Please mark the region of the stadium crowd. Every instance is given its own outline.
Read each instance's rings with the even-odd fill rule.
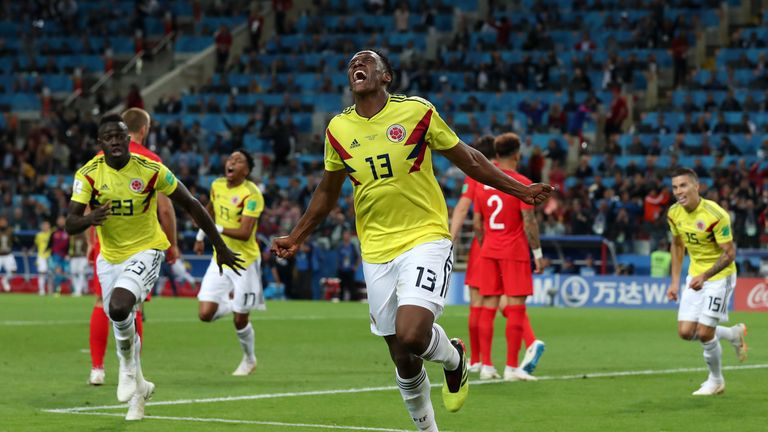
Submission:
[[[307,115],[321,110],[301,96],[341,95],[336,111],[350,98],[344,84],[347,55],[358,49],[357,42],[379,46],[396,62],[398,72],[392,91],[428,97],[466,142],[484,135],[513,131],[523,136],[521,172],[535,181],[548,181],[559,188],[554,198],[537,210],[543,235],[594,234],[614,240],[618,252],[633,253],[635,240],[651,240],[652,247],[667,234],[666,208],[673,202],[667,176],[669,167],[689,164],[705,182],[704,197],[714,200],[731,213],[738,247],[757,248],[768,240],[768,122],[753,119],[768,116],[768,94],[754,91],[768,87],[765,53],[753,59],[748,49],[766,46],[765,32],[734,29],[729,45],[740,52],[732,62],[719,55],[707,71],[689,65],[694,37],[703,30],[705,13],[686,15],[687,8],[715,8],[719,2],[656,0],[649,9],[639,2],[572,1],[569,15],[546,2],[534,2],[533,13],[524,14],[499,8],[481,20],[441,2],[400,3],[368,1],[359,12],[345,2],[316,1],[318,14],[304,11],[289,19],[290,2],[275,2],[277,35],[260,39],[263,17],[251,15],[251,28],[258,33],[242,54],[226,52],[219,60],[221,68],[208,84],[182,97],[168,94],[155,107],[144,107],[155,116],[148,144],[204,204],[212,177],[223,174],[223,159],[234,149],[244,147],[257,154],[262,171],[256,170],[267,203],[258,230],[263,239],[287,233],[304,209],[321,172],[322,134],[301,123]],[[96,154],[96,117],[54,100],[45,117],[21,133],[18,117],[7,112],[0,131],[0,211],[17,230],[36,230],[43,220],[54,220],[66,211],[74,169]],[[355,225],[350,189],[346,189],[338,207],[314,237],[323,248],[335,248]],[[656,79],[669,68],[673,77],[666,99],[651,110],[643,110],[640,93],[647,81]],[[449,205],[459,196],[462,178],[445,164],[435,163]],[[437,30],[453,34],[433,60],[424,60],[420,54],[428,34]],[[604,15],[609,37],[598,41],[577,19],[598,11]],[[192,231],[192,222],[179,212],[179,230]],[[220,126],[210,128],[204,118],[214,115],[223,118]],[[31,65],[27,73],[45,74],[47,65]],[[255,103],[243,103],[236,95],[257,95]],[[345,53],[315,62],[308,58],[332,53]],[[513,99],[520,103],[497,103],[497,99]],[[259,96],[281,95],[264,102]],[[288,59],[308,59],[291,65]],[[118,102],[104,102],[103,110]],[[37,46],[40,55],[52,54]],[[228,42],[217,35],[216,44]]]

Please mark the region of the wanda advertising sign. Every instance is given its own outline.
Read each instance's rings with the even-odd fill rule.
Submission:
[[[768,278],[738,278],[735,294],[735,309],[739,311],[759,311],[768,312]]]

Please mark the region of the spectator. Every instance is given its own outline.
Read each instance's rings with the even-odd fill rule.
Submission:
[[[622,129],[622,125],[628,116],[628,108],[626,100],[621,94],[617,86],[612,90],[613,98],[612,100],[610,110],[605,121],[604,132],[606,140],[613,134],[621,133]]]
[[[594,266],[594,261],[592,255],[588,254],[585,259],[584,265],[579,267],[579,272],[580,276],[584,277],[595,276],[597,272]]]
[[[272,0],[272,4],[273,10],[275,17],[275,28],[278,35],[287,34],[287,30],[286,21],[288,11],[292,8],[292,0]]]
[[[356,246],[352,241],[352,232],[346,229],[343,233],[342,241],[337,250],[338,256],[338,264],[337,275],[341,282],[341,288],[338,300],[350,301],[351,300],[357,300],[356,289],[356,275],[357,269],[360,263],[360,255]]]
[[[662,278],[666,278],[670,276],[671,262],[671,254],[669,250],[669,245],[667,240],[663,239],[658,242],[656,250],[650,254],[650,271],[652,277]]]
[[[404,2],[400,2],[394,12],[394,18],[395,30],[401,33],[407,32],[410,28],[409,21],[410,14],[407,2],[402,1]]]
[[[214,39],[216,47],[216,72],[224,72],[229,58],[231,46],[233,42],[233,38],[227,25],[221,25],[218,31],[214,35]]]
[[[126,109],[135,108],[139,108],[144,109],[144,103],[141,94],[140,90],[136,84],[131,84],[128,95],[126,101]]]

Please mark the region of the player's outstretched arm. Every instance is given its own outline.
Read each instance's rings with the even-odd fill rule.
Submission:
[[[311,200],[307,209],[298,222],[296,226],[288,236],[275,238],[273,241],[271,249],[273,253],[282,258],[287,258],[293,256],[298,250],[299,245],[311,234],[318,224],[324,220],[332,209],[337,205],[343,183],[347,175],[345,170],[331,171],[325,170],[322,178],[312,196]]]
[[[450,225],[450,232],[454,242],[457,242],[461,231],[461,228],[465,220],[472,202],[469,198],[461,197],[454,208],[451,218]]]
[[[111,201],[108,201],[85,215],[86,205],[72,200],[69,205],[65,228],[68,234],[73,235],[78,234],[86,230],[88,227],[102,225],[111,211]]]
[[[676,301],[679,296],[679,284],[681,275],[683,260],[685,252],[685,246],[680,236],[673,236],[670,249],[671,257],[671,280],[667,295],[668,298],[672,301]]]
[[[553,190],[551,186],[546,184],[536,183],[526,186],[502,172],[489,161],[477,150],[460,141],[459,144],[447,150],[438,151],[447,158],[465,173],[479,182],[516,197],[529,204],[538,205],[548,199]]]
[[[172,201],[177,204],[190,214],[197,226],[201,228],[211,240],[212,244],[216,251],[216,258],[221,272],[223,266],[227,266],[231,268],[239,275],[238,269],[245,270],[242,266],[243,260],[234,252],[229,249],[224,242],[209,214],[200,202],[191,195],[186,187],[183,183],[179,182],[177,188],[168,196]]]

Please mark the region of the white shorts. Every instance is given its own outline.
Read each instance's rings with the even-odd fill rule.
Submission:
[[[242,314],[248,313],[252,310],[265,310],[266,308],[261,282],[260,261],[256,260],[243,271],[239,277],[230,267],[224,267],[223,274],[220,274],[218,264],[212,259],[202,280],[200,290],[197,296],[199,301],[219,303],[229,301],[230,292],[234,292],[232,301],[233,311]]]
[[[12,273],[16,271],[17,267],[15,258],[12,253],[7,255],[0,256],[0,271],[4,271],[8,273]]]
[[[40,275],[40,273],[47,273],[48,271],[48,258],[44,258],[37,255],[36,262],[37,271]]]
[[[88,261],[86,257],[72,257],[70,261],[69,269],[71,274],[75,275],[82,274],[86,274],[88,267]]]
[[[686,284],[681,296],[678,314],[678,321],[685,321],[696,322],[709,327],[715,327],[720,323],[728,321],[728,309],[734,289],[737,277],[735,273],[722,279],[704,282],[702,289],[695,291],[689,287],[691,276],[686,277]]]
[[[109,315],[109,304],[114,288],[119,287],[129,290],[137,299],[137,305],[145,300],[147,295],[154,286],[159,277],[160,267],[164,257],[164,251],[151,249],[136,253],[121,263],[113,264],[105,260],[100,253],[97,259],[97,275],[102,288],[103,303],[105,312]]]
[[[367,289],[371,323],[371,332],[380,336],[387,336],[396,334],[396,316],[398,307],[405,305],[416,305],[430,310],[437,320],[443,310],[448,290],[453,262],[453,244],[447,238],[419,245],[403,253],[388,263],[376,264],[363,261],[363,268]]]

